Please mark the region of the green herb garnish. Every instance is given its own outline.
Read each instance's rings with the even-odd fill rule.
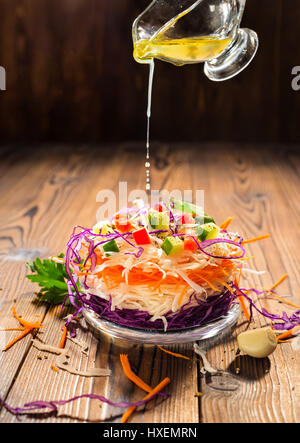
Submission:
[[[39,295],[43,301],[56,305],[63,303],[64,299],[68,294],[68,288],[66,282],[69,278],[64,265],[48,259],[41,260],[40,258],[36,258],[36,260],[31,263],[26,263],[32,273],[25,276],[33,282],[37,283],[40,287]],[[65,254],[61,254],[57,257],[63,258]],[[66,304],[70,304],[68,298]]]

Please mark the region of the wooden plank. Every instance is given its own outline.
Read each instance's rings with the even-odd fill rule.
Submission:
[[[23,235],[19,244],[16,239],[13,244],[17,247],[27,248],[29,252],[36,246],[46,247],[46,255],[57,254],[64,250],[66,242],[76,222],[83,224],[90,222],[95,223],[95,197],[97,192],[107,181],[111,174],[110,167],[114,167],[114,163],[105,160],[105,148],[101,153],[104,157],[101,161],[103,172],[99,175],[99,169],[95,167],[92,173],[93,158],[99,156],[96,150],[91,149],[87,157],[85,150],[67,149],[63,151],[58,147],[55,152],[47,147],[39,155],[32,159],[32,174],[24,175],[24,170],[17,164],[16,169],[11,168],[11,175],[10,192],[7,200],[11,205],[8,211],[12,220],[7,223],[5,219],[1,229],[2,239],[10,238],[13,226],[19,226]],[[30,345],[30,336],[6,353],[1,353],[1,366],[7,375],[1,384],[1,396],[5,397],[11,389],[10,398],[17,400],[19,405],[28,401],[28,396],[34,393],[42,398],[49,398],[48,385],[44,385],[41,377],[39,387],[30,384],[30,378],[27,373],[32,374],[32,369],[37,369],[40,362],[36,361],[37,352]],[[32,302],[33,298],[32,285],[24,279],[25,275],[24,263],[16,265],[12,262],[5,262],[4,273],[6,278],[3,282],[5,300],[2,301],[1,312],[1,326],[10,317],[12,302],[16,298],[16,308],[22,310],[23,318],[31,318],[39,312],[45,313],[45,307],[40,305],[38,309]],[[53,344],[58,341],[57,332],[63,323],[62,318],[53,320],[51,309],[44,319],[45,331],[50,320],[49,344]],[[60,394],[72,394],[76,385],[80,387],[79,378],[71,375],[68,383],[64,380]],[[26,226],[23,220],[27,221],[26,213],[30,212],[30,208],[36,208]],[[51,371],[49,382],[50,386],[56,375]],[[115,171],[122,167],[116,159]],[[73,208],[70,212],[65,210],[69,205]],[[91,358],[93,359],[93,351],[95,344],[91,348]],[[89,186],[94,189],[95,193],[89,192]],[[86,341],[91,341],[91,336],[87,335]],[[7,203],[0,208],[4,208],[7,212]],[[30,196],[29,202],[25,201],[27,196]],[[21,385],[26,385],[25,391]],[[16,275],[16,266],[19,271]],[[55,321],[55,327],[51,324]],[[49,366],[43,371],[49,370]],[[5,177],[5,181],[10,180]],[[22,295],[27,292],[27,296]]]
[[[113,171],[112,189],[116,189],[120,177],[128,181],[128,189],[141,188],[144,181],[144,170],[140,167],[140,173],[136,174],[142,157],[136,155],[136,150],[130,151],[121,154],[116,153],[114,159],[105,165],[101,162],[102,175],[99,182],[99,162],[93,162],[93,152],[84,160],[80,157],[70,157],[65,165],[61,163],[55,174],[50,166],[44,182],[41,178],[45,175],[44,162],[38,174],[36,169],[31,177],[23,177],[21,189],[26,193],[29,185],[34,187],[36,195],[30,202],[30,207],[38,207],[37,214],[47,212],[47,224],[51,219],[51,225],[47,227],[43,217],[34,217],[32,229],[36,233],[32,240],[44,239],[53,254],[66,242],[67,225],[69,233],[75,221],[78,209],[85,201],[85,209],[77,223],[91,225],[95,221],[92,213],[95,209],[95,202],[86,203],[87,190],[98,190],[111,180]],[[49,362],[55,363],[55,357],[49,357],[46,362],[37,360],[37,355],[42,354],[30,345],[30,339],[22,344],[19,368],[16,380],[12,382],[16,373],[11,369],[11,379],[7,379],[7,384],[4,394],[8,395],[7,400],[21,405],[30,399],[68,398],[86,392],[102,393],[114,401],[138,399],[145,395],[133,388],[131,382],[114,385],[114,381],[124,376],[120,367],[119,354],[114,343],[110,343],[103,347],[100,343],[97,347],[89,334],[82,339],[91,341],[91,357],[84,363],[76,356],[74,364],[90,364],[92,358],[102,367],[107,363],[114,373],[110,380],[96,379],[90,385],[88,381],[84,382],[77,376],[55,373],[49,369]],[[177,378],[171,402],[159,404],[154,410],[147,408],[143,413],[143,420],[150,421],[155,417],[162,415],[161,421],[198,421],[198,401],[194,399],[193,394],[196,390],[197,378],[195,370],[186,374],[186,363],[165,355],[160,350],[158,359],[155,348],[141,349],[130,356],[133,364],[137,365],[135,355],[144,354],[143,360],[140,364],[140,376],[154,386],[167,374]],[[87,420],[87,405],[90,405],[89,420],[112,419],[119,414],[117,410],[102,406],[99,418],[99,404],[83,400],[76,405],[62,408],[59,420],[68,421],[75,417],[80,420]],[[46,333],[42,337],[48,344],[55,344],[62,320],[50,310],[46,314],[43,322]],[[26,311],[31,309],[30,294],[28,300],[19,302],[25,317],[31,313]],[[64,189],[54,198],[51,186],[53,182]],[[30,383],[31,377],[35,370],[42,375],[34,386]],[[2,411],[2,421],[15,420],[8,412]],[[157,160],[159,175],[163,174],[161,152]],[[64,229],[53,238],[57,224],[64,224]],[[122,170],[122,164],[130,163],[132,167],[127,173]],[[17,358],[10,355],[10,366],[15,368]],[[79,167],[88,171],[88,179],[83,178]],[[183,407],[178,410],[177,400],[180,396]],[[14,189],[11,190],[11,199],[14,203]],[[4,310],[2,319],[7,318],[8,312]],[[66,172],[72,169],[73,179]],[[36,173],[42,183],[37,185]],[[72,204],[70,212],[63,210]],[[180,173],[180,168],[177,164],[176,173]],[[76,200],[70,201],[75,192]],[[48,381],[46,386],[43,381],[46,377]],[[188,401],[189,409],[183,406]],[[173,168],[169,158],[169,169]],[[49,417],[47,421],[53,421],[54,417]],[[69,186],[73,188],[73,192],[68,191]],[[178,378],[183,381],[178,384]],[[183,415],[180,410],[186,411]],[[39,170],[39,165],[34,166]],[[183,169],[182,174],[187,174]]]
[[[292,166],[287,163],[284,155],[274,158],[272,151],[260,150],[258,156],[257,151],[230,149],[220,151],[211,146],[204,149],[203,168],[197,171],[195,182],[200,184],[198,178],[205,174],[209,206],[214,214],[222,213],[224,219],[230,215],[236,215],[231,227],[249,238],[269,232],[272,236],[271,240],[249,245],[249,255],[255,255],[253,263],[249,260],[249,268],[268,271],[264,276],[249,275],[244,283],[245,287],[254,287],[258,289],[271,286],[285,271],[291,276],[279,289],[280,294],[290,294],[288,300],[300,305],[300,300],[297,262],[300,258],[295,237],[299,231],[298,219],[295,212],[286,203],[287,199],[286,190],[291,194],[297,180]],[[227,392],[212,387],[210,378],[202,380],[201,417],[204,422],[297,422],[299,418],[299,378],[296,367],[299,363],[299,355],[293,351],[289,343],[280,345],[274,354],[264,360],[257,360],[244,356],[236,356],[237,348],[236,343],[231,339],[227,339],[208,350],[208,357],[214,366],[228,372],[238,380],[238,389]],[[263,306],[271,312],[281,312],[287,308],[275,300],[262,301],[260,297],[254,297],[259,306]],[[254,312],[254,327],[259,327],[269,323]],[[241,318],[234,336],[246,327]]]
[[[116,401],[126,400],[130,402],[140,400],[145,395],[139,388],[135,388],[130,381],[119,382],[124,376],[121,369],[119,356],[120,352],[127,353],[130,361],[140,377],[147,383],[154,387],[166,376],[170,377],[172,381],[166,392],[171,393],[171,398],[162,402],[160,398],[155,401],[155,407],[151,405],[141,409],[140,414],[136,413],[129,421],[134,422],[166,422],[170,423],[189,422],[198,422],[198,400],[193,396],[197,389],[197,378],[195,361],[189,362],[169,356],[152,346],[129,345],[118,340],[102,340],[105,352],[100,344],[99,359],[109,349],[109,366],[112,371],[112,376],[108,381],[104,391],[108,397]],[[177,152],[173,153],[169,151],[168,146],[162,146],[160,150],[154,144],[151,161],[153,165],[152,176],[152,185],[154,190],[164,188],[170,190],[172,185],[177,183],[173,177],[179,178],[179,183],[185,181],[188,185],[189,169],[183,161],[184,153],[179,157]],[[145,146],[140,146],[139,151],[133,150],[128,152],[128,163],[132,167],[119,177],[128,181],[128,189],[143,189],[145,185],[145,170],[137,165],[143,165]],[[113,421],[119,421],[122,410],[109,407],[102,407],[102,419],[109,419]],[[168,347],[174,352],[187,353],[190,346],[181,345]],[[94,387],[96,391],[100,390],[101,380],[96,380]],[[95,412],[91,409],[91,418],[95,418]]]
[[[153,347],[130,346],[94,335],[83,329],[78,331],[80,339],[89,343],[88,356],[82,355],[76,345],[72,343],[72,364],[83,369],[94,366],[109,367],[112,371],[112,378],[83,379],[60,370],[59,374],[51,370],[51,363],[55,363],[55,356],[39,359],[41,352],[32,347],[29,336],[13,347],[9,353],[0,353],[0,370],[7,375],[0,380],[0,394],[13,406],[19,406],[30,400],[67,398],[87,392],[102,394],[113,400],[139,401],[145,394],[127,380],[122,372],[119,359],[120,352],[128,353],[130,361],[140,377],[153,386],[167,375],[173,380],[166,390],[172,397],[162,402],[160,398],[131,417],[132,422],[214,422],[299,422],[299,356],[289,343],[281,345],[269,359],[258,360],[236,355],[235,335],[246,327],[242,316],[232,337],[227,336],[208,346],[208,357],[212,365],[228,372],[232,379],[224,379],[226,390],[220,390],[220,379],[203,377],[199,370],[201,365],[189,346],[173,346],[168,349],[194,357],[189,361],[174,358]],[[6,191],[0,193],[1,298],[0,326],[12,326],[11,307],[14,302],[18,312],[28,319],[40,318],[43,323],[43,331],[39,335],[45,342],[56,345],[59,341],[63,321],[57,309],[32,304],[33,288],[30,282],[24,279],[25,273],[24,263],[4,261],[5,256],[21,248],[28,252],[35,248],[46,249],[46,254],[61,252],[75,223],[90,226],[94,223],[98,206],[96,199],[97,192],[104,188],[117,189],[120,178],[128,183],[128,190],[144,187],[144,146],[129,143],[123,146],[85,147],[47,146],[29,157],[24,148],[24,166],[13,151],[6,158],[2,155],[0,187]],[[270,151],[259,148],[259,154],[245,145],[242,150],[232,145],[154,145],[152,182],[153,188],[205,190],[205,208],[221,222],[231,215],[235,216],[232,227],[249,237],[270,232],[273,239],[249,245],[249,255],[255,255],[254,263],[249,262],[249,267],[268,271],[264,276],[248,274],[244,284],[260,288],[269,286],[286,271],[290,277],[279,289],[280,294],[289,296],[288,300],[300,304],[298,267],[299,256],[297,240],[299,208],[295,195],[298,185],[299,158],[295,152],[278,147],[276,158]],[[111,408],[89,400],[81,400],[60,409],[58,417],[51,415],[45,420],[50,422],[99,421],[118,422],[123,410]],[[286,308],[272,297],[266,303],[259,297],[255,297],[259,306],[265,305],[272,313]],[[17,420],[2,407],[0,419],[3,423]],[[254,326],[263,326],[268,322],[254,312]],[[40,421],[37,417],[23,418],[24,421]],[[203,394],[200,399],[193,396],[199,389]],[[16,333],[7,333],[7,341]]]

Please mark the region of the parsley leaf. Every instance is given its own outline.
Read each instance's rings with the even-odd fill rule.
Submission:
[[[33,282],[37,283],[40,287],[39,295],[43,301],[56,305],[61,304],[68,294],[68,290],[66,282],[68,278],[64,265],[48,259],[41,260],[40,258],[36,258],[36,260],[31,263],[26,263],[32,273],[25,276]],[[63,258],[65,254],[61,254],[57,257]],[[68,299],[66,304],[70,304]]]

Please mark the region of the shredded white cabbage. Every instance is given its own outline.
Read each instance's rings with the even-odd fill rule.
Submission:
[[[184,305],[190,301],[189,307],[197,305],[197,300],[191,296],[194,292],[199,298],[204,300],[217,292],[210,285],[204,282],[200,285],[187,276],[190,271],[201,270],[208,266],[220,266],[222,260],[210,257],[198,250],[197,252],[185,251],[177,257],[166,256],[160,246],[161,239],[152,234],[151,236],[152,244],[143,247],[143,253],[139,258],[134,255],[138,250],[121,238],[116,239],[120,252],[110,254],[108,258],[99,246],[98,252],[106,260],[95,268],[93,273],[86,277],[86,282],[89,287],[88,291],[82,288],[88,294],[92,294],[107,300],[112,299],[111,309],[135,309],[149,312],[152,322],[160,318],[167,327],[165,315],[169,312],[176,312]],[[139,266],[144,274],[151,273],[155,267],[161,274],[160,284],[154,289],[148,284],[129,284],[129,276],[131,271]],[[110,267],[122,266],[121,274],[122,282],[115,287],[107,287],[105,280],[97,274]],[[209,247],[209,253],[219,256],[228,256],[238,252],[238,248],[234,245],[226,243],[219,243]],[[178,284],[171,284],[166,281],[168,276],[178,278]],[[225,286],[220,282],[214,282],[214,287],[221,292]],[[232,280],[232,272],[222,278],[225,283]],[[235,260],[235,266],[239,267],[239,261]],[[82,282],[84,277],[80,277]]]

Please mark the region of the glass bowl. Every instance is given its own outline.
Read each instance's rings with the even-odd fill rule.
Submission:
[[[84,309],[83,313],[86,320],[90,325],[98,331],[116,339],[121,339],[136,344],[163,345],[168,345],[190,343],[201,340],[211,339],[218,336],[223,336],[231,332],[231,329],[236,323],[240,314],[240,308],[239,304],[233,304],[226,315],[212,322],[202,326],[175,330],[166,332],[160,331],[153,331],[121,326],[115,323],[100,318],[96,313],[89,309]]]

